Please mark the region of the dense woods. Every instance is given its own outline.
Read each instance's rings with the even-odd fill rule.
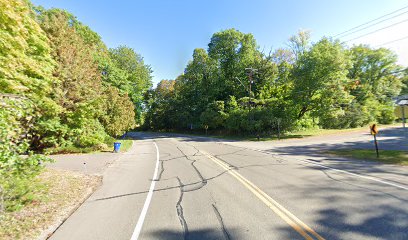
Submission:
[[[195,49],[192,58],[181,75],[174,80],[162,80],[155,89],[148,92],[146,99],[147,112],[144,124],[145,129],[162,130],[173,130],[202,129],[206,126],[210,129],[232,134],[259,134],[263,135],[276,133],[278,127],[283,131],[290,131],[303,128],[317,127],[322,128],[346,128],[362,126],[371,122],[390,123],[395,120],[393,98],[405,92],[408,70],[397,64],[397,56],[391,51],[384,48],[374,49],[364,45],[349,47],[334,39],[324,38],[316,42],[310,42],[310,33],[302,31],[288,40],[287,47],[268,52],[260,50],[253,35],[242,33],[234,28],[214,33],[208,45],[208,49]],[[252,73],[252,85],[248,79]]]
[[[29,189],[32,179],[40,170],[43,161],[47,161],[43,155],[34,154],[50,149],[79,148],[103,149],[117,137],[140,124],[142,120],[143,96],[152,85],[152,71],[149,65],[145,64],[142,57],[129,47],[121,46],[109,50],[98,34],[82,23],[73,15],[66,11],[58,9],[46,9],[34,6],[27,1],[17,0],[0,0],[0,174],[0,207],[10,210],[17,208],[30,198]]]

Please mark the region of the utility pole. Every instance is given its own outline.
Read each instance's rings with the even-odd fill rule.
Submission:
[[[251,96],[252,90],[253,78],[254,73],[255,73],[259,70],[252,68],[245,68],[246,71],[248,75],[249,81],[249,97],[248,101],[249,111],[250,124],[252,124],[253,116],[252,118],[251,111]]]

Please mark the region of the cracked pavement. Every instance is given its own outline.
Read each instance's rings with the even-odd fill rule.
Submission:
[[[152,180],[156,181],[153,196],[145,218],[139,239],[199,239],[307,239],[303,232],[312,239],[316,239],[320,236],[325,239],[408,239],[408,191],[386,183],[395,183],[408,188],[406,167],[376,164],[363,167],[362,163],[345,165],[341,160],[325,158],[323,156],[280,154],[274,148],[266,149],[266,144],[227,142],[198,137],[143,133],[133,133],[136,140],[129,152],[107,167],[103,174],[104,183],[56,232],[50,239],[130,239],[140,214]],[[157,143],[160,153],[157,179],[152,179],[156,158],[153,141]],[[326,164],[333,168],[352,172],[354,175],[315,165],[312,160],[322,164]],[[377,177],[380,181],[358,177],[357,175]],[[314,231],[320,235],[312,235],[310,230]]]

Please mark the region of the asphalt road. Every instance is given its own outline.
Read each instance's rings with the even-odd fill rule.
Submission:
[[[289,143],[286,150],[280,152],[265,143],[228,142],[199,137],[188,137],[135,133],[136,140],[131,150],[109,165],[104,171],[104,183],[55,233],[50,239],[164,239],[168,240],[177,239],[408,239],[408,168],[404,167],[348,161],[341,159],[330,159],[317,154],[313,155],[306,152],[291,152]]]

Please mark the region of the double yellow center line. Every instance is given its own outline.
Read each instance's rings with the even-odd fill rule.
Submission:
[[[325,239],[317,233],[303,222],[290,212],[264,192],[251,182],[245,178],[236,171],[232,169],[227,164],[211,155],[203,151],[201,151],[205,156],[220,166],[239,181],[274,212],[280,217],[302,236],[306,239],[310,240],[314,239],[323,240]]]

